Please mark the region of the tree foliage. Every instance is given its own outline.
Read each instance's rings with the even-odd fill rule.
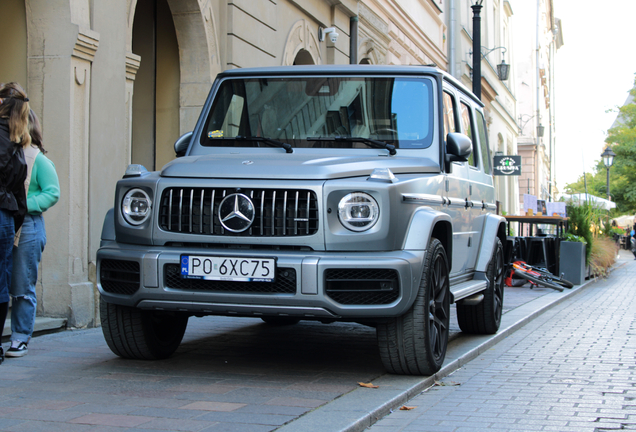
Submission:
[[[636,212],[636,102],[632,102],[618,108],[617,126],[609,129],[606,142],[616,154],[610,173],[610,189],[612,200],[618,205],[615,213],[622,214]],[[587,181],[587,193],[601,197],[607,197],[606,170],[603,161],[599,160],[592,173],[587,173],[575,182],[566,185],[565,189],[566,193],[585,193],[585,181]],[[636,100],[636,78],[629,94]]]

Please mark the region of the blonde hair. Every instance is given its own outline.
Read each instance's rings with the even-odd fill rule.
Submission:
[[[29,100],[23,88],[17,82],[12,82],[0,85],[0,99],[2,99],[0,106],[0,117],[7,118],[11,141],[18,143],[25,147],[31,143],[31,137],[29,131],[29,115],[30,109],[29,104]]]

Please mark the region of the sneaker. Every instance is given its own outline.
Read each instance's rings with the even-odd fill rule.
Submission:
[[[4,352],[2,347],[0,345],[0,363],[1,365],[4,360]]]
[[[26,343],[22,342],[20,342],[17,346],[17,347],[12,343],[11,347],[8,349],[5,355],[7,357],[21,357],[27,354],[28,352],[28,348]]]

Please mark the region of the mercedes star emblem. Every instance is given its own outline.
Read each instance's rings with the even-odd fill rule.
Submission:
[[[219,219],[223,227],[229,231],[238,233],[246,230],[250,227],[254,220],[255,214],[254,206],[250,198],[243,194],[235,193],[226,197],[221,201],[218,212]]]

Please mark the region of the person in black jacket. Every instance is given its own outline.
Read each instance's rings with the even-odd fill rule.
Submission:
[[[23,148],[30,144],[31,140],[28,127],[28,117],[30,109],[27,95],[19,84],[15,83],[0,84],[0,329],[4,328],[9,302],[9,288],[11,283],[13,246],[16,232],[21,225],[26,213],[26,197],[25,182],[27,171],[24,155]],[[0,365],[4,359],[4,352],[0,344]]]

